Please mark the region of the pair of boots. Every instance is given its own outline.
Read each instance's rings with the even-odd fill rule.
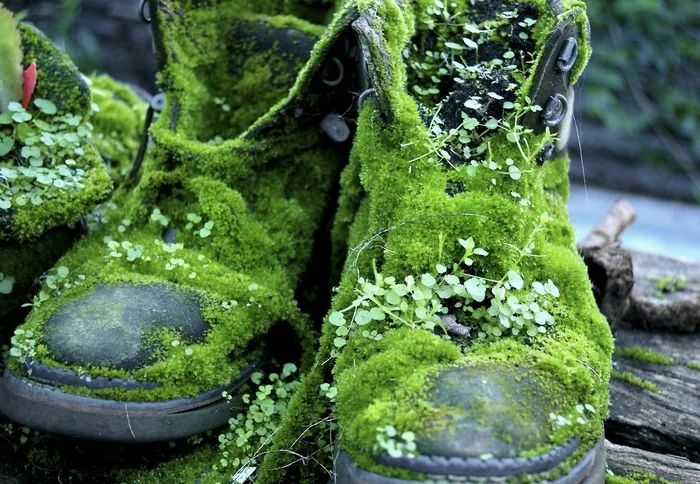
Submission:
[[[352,0],[334,7],[334,18],[326,29],[289,15],[317,15],[319,8],[306,2],[149,0],[165,106],[151,130],[153,143],[132,184],[120,187],[89,234],[64,256],[44,283],[30,315],[15,333],[0,384],[0,412],[31,428],[81,438],[117,442],[154,442],[190,436],[229,423],[232,429],[218,438],[226,450],[216,469],[231,465],[234,481],[280,482],[319,478],[292,463],[322,461],[318,448],[329,447],[336,481],[386,483],[449,479],[602,482],[605,466],[602,440],[612,348],[610,330],[597,309],[566,213],[568,160],[565,151],[573,103],[572,86],[590,56],[585,5],[577,0],[480,1],[416,0]],[[318,344],[309,313],[325,312],[324,297],[337,283]],[[290,382],[299,367],[304,378]],[[333,213],[332,230],[324,222]]]

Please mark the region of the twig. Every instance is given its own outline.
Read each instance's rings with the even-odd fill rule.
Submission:
[[[579,245],[579,250],[602,248],[610,245],[617,241],[621,235],[636,219],[636,212],[634,208],[630,203],[623,199],[618,199],[611,208],[606,216],[587,236]]]

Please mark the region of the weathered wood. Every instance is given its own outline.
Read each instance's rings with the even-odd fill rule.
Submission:
[[[588,274],[591,281],[598,306],[612,327],[616,326],[628,309],[630,295],[633,289],[634,281],[634,273],[631,255],[617,242],[600,248],[583,248],[579,250],[588,269]]]
[[[636,214],[634,207],[630,203],[623,199],[618,199],[601,221],[587,236],[579,245],[579,249],[588,249],[601,248],[617,242],[623,231],[635,222]]]
[[[700,334],[677,334],[647,333],[625,329],[617,329],[617,347],[639,346],[663,352],[667,356],[678,361],[673,365],[658,365],[615,356],[614,367],[617,371],[627,372],[658,386],[660,392],[656,393],[623,381],[611,380],[610,389],[612,405],[610,416],[606,424],[607,437],[613,442],[654,452],[685,457],[695,462],[700,462],[700,372],[684,365],[700,357]]]
[[[630,203],[619,199],[610,209],[606,215],[601,221],[577,247],[587,266],[598,306],[613,327],[617,324],[628,309],[629,299],[634,283],[634,274],[631,254],[622,247],[618,239],[625,229],[633,223],[636,217],[636,212]]]
[[[619,329],[615,331],[616,346],[619,348],[632,347],[644,347],[665,355],[681,365],[687,365],[690,363],[700,364],[700,333],[682,334],[671,334],[662,332],[640,331],[627,326]]]
[[[700,482],[700,464],[691,462],[687,458],[666,454],[654,453],[635,448],[617,445],[606,440],[606,453],[608,469],[616,475],[624,476],[632,472],[640,472],[651,473],[657,476],[673,482],[693,484]]]
[[[632,252],[632,259],[635,270],[634,288],[630,296],[630,304],[624,319],[633,323],[637,327],[645,329],[657,329],[671,331],[694,332],[700,328],[700,263],[683,261],[668,257],[637,252]],[[670,276],[685,279],[684,286],[679,290],[661,294],[657,286],[658,280]]]

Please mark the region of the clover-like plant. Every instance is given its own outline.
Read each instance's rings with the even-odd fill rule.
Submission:
[[[533,255],[535,236],[550,219],[544,213],[523,247],[510,246],[517,256],[512,269],[507,270],[500,279],[491,279],[472,273],[471,269],[477,258],[489,257],[489,253],[476,245],[472,237],[457,240],[464,251],[463,257],[449,267],[440,263],[432,271],[416,276],[410,275],[401,280],[380,273],[374,268],[374,281],[361,277],[357,281],[357,297],[348,307],[329,314],[329,323],[335,327],[334,355],[347,344],[350,337],[359,332],[362,337],[375,340],[382,338],[381,333],[387,328],[403,326],[430,331],[439,331],[446,337],[456,336],[460,338],[487,340],[504,336],[533,338],[548,331],[555,323],[553,312],[559,291],[553,280],[531,281],[528,286],[518,268],[522,259]]]
[[[13,101],[8,104],[7,110],[0,115],[0,181],[5,182],[0,185],[0,209],[8,210],[13,207],[22,207],[28,204],[40,205],[46,200],[56,197],[59,191],[76,191],[84,187],[85,170],[79,166],[78,159],[85,155],[84,146],[88,143],[92,133],[92,126],[80,116],[71,114],[59,114],[54,103],[46,99],[34,99],[31,111],[24,108],[20,103]]]

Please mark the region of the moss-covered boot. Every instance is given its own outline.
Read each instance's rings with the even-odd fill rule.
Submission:
[[[98,203],[108,196],[112,188],[106,167],[91,142],[92,128],[87,119],[92,113],[93,106],[87,84],[70,60],[36,29],[28,24],[18,24],[9,12],[0,6],[0,21],[2,29],[0,64],[0,319],[10,321],[8,314],[14,311],[23,303],[28,303],[38,277],[52,265],[70,246],[81,231],[79,221]]]
[[[98,218],[102,224],[76,245],[47,277],[25,323],[16,332],[0,385],[0,411],[15,421],[43,431],[96,440],[127,442],[148,442],[185,437],[221,425],[245,404],[237,394],[256,368],[273,371],[289,360],[298,365],[314,357],[307,350],[313,346],[313,327],[297,305],[295,294],[314,300],[308,292],[325,267],[306,267],[342,162],[347,158],[351,128],[341,115],[353,106],[355,55],[338,32],[327,34],[311,52],[322,28],[293,17],[275,15],[278,2],[250,2],[255,8],[237,2],[161,1],[150,3],[166,107],[150,130],[154,141],[134,181],[120,188]]]
[[[575,249],[574,233],[566,214],[568,160],[565,150],[573,100],[572,87],[590,56],[585,5],[580,0],[409,1],[381,0],[350,3],[360,16],[353,24],[365,54],[374,93],[362,108],[350,163],[343,173],[335,242],[348,251],[345,268],[324,329],[316,365],[296,395],[259,482],[277,482],[282,468],[288,479],[295,459],[315,437],[327,442],[329,436],[312,433],[320,422],[333,423],[335,483],[463,482],[604,482],[603,420],[607,413],[612,340],[608,325],[597,309],[585,267]],[[319,400],[330,401],[331,419],[323,415]]]
[[[149,101],[153,100],[150,94],[134,86],[126,85],[104,74],[89,76],[89,84],[93,106],[93,110],[88,119],[93,128],[92,141],[107,166],[115,187],[124,182],[131,171],[143,138],[143,128]]]

